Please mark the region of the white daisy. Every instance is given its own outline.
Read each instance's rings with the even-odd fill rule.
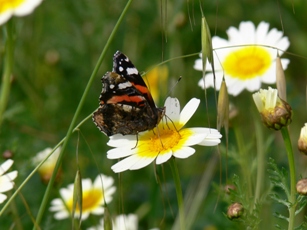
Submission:
[[[261,83],[272,84],[276,82],[276,66],[275,61],[277,54],[277,48],[280,56],[289,46],[289,41],[287,37],[283,37],[283,33],[274,28],[269,31],[269,23],[263,22],[260,23],[256,29],[255,26],[252,22],[248,21],[249,22],[241,22],[238,29],[233,27],[231,27],[227,30],[228,40],[223,39],[216,36],[212,37],[212,44],[214,51],[214,62],[216,74],[216,87],[218,91],[224,74],[229,94],[235,96],[236,96],[246,89],[251,92],[253,92],[260,89]],[[214,87],[214,80],[211,66],[207,61],[206,71],[211,71],[205,75],[205,84],[206,88],[210,87]],[[202,71],[202,59],[197,59],[194,65],[194,69]],[[286,69],[289,63],[289,59],[281,59],[283,68]],[[199,82],[199,86],[204,87],[204,82],[202,78]],[[266,47],[268,46],[273,48]]]
[[[97,176],[93,184],[91,179],[82,179],[82,220],[87,219],[90,213],[96,215],[100,215],[104,213],[104,209],[103,204],[112,202],[112,196],[116,189],[113,185],[114,181],[113,178],[101,174]],[[50,211],[55,212],[54,217],[56,219],[64,219],[70,217],[72,213],[73,201],[73,193],[74,185],[70,184],[65,188],[61,188],[60,191],[61,198],[57,198],[52,200],[51,204]],[[75,211],[75,216],[76,218],[80,216],[80,211],[78,206]]]
[[[58,158],[61,150],[61,148],[57,148],[53,153],[41,166],[38,170],[39,173],[41,178],[44,182],[48,182],[49,181],[51,177]],[[42,151],[36,154],[36,156],[32,159],[32,163],[35,165],[39,164],[42,161],[49,155],[52,150],[51,148],[47,148]],[[57,176],[61,176],[59,172]]]
[[[201,100],[194,98],[190,100],[180,113],[180,104],[178,99],[168,97],[165,103],[166,111],[166,115],[156,129],[143,132],[138,135],[138,142],[136,139],[136,135],[128,135],[124,136],[119,134],[110,137],[108,145],[116,148],[107,151],[107,157],[110,159],[126,158],[112,166],[112,170],[117,173],[127,170],[134,170],[142,168],[148,165],[155,160],[157,165],[165,162],[173,156],[179,158],[186,158],[194,154],[195,150],[189,146],[197,145],[212,146],[220,143],[221,134],[216,129],[204,128],[186,128],[182,129],[195,112]]]
[[[14,161],[10,159],[9,159],[0,165],[0,203],[3,203],[7,198],[8,197],[4,194],[3,193],[13,189],[14,185],[14,184],[13,180],[17,177],[18,173],[17,171],[12,171],[8,173],[4,174],[4,173],[8,171],[8,169],[12,166]]]
[[[115,230],[137,230],[138,228],[138,219],[137,215],[133,214],[125,215],[124,214],[117,216],[112,222],[112,229]],[[104,219],[102,218],[99,225],[95,227],[88,228],[87,230],[104,230]]]

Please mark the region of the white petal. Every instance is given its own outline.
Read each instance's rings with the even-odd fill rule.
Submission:
[[[0,193],[8,191],[12,189],[13,189],[14,185],[14,183],[12,182],[7,181],[9,182],[4,182],[0,184]]]
[[[179,120],[180,110],[180,103],[178,99],[176,98],[174,98],[168,97],[165,102],[164,106],[166,107],[166,113],[165,111],[166,116],[172,120],[173,121],[177,121]]]
[[[195,62],[193,68],[197,70],[202,71],[203,66],[202,65],[202,59],[199,59],[195,60]]]
[[[198,87],[199,86],[204,89],[204,85],[206,85],[206,88],[213,87],[214,87],[214,84],[216,88],[216,90],[219,90],[222,82],[223,76],[223,72],[219,71],[216,71],[215,75],[216,79],[215,78],[215,85],[214,83],[214,77],[213,73],[210,73],[206,74],[205,79],[205,83],[202,77],[198,83]]]
[[[169,160],[172,156],[172,151],[168,151],[168,152],[161,154],[158,155],[156,159],[156,163],[157,165],[160,164],[164,163]]]
[[[204,146],[214,146],[219,144],[220,142],[220,138],[222,138],[222,136],[219,132],[218,130],[214,129],[210,129],[210,131],[207,135],[204,140],[197,144]]]
[[[90,212],[82,212],[82,215],[81,220],[86,220],[89,216]],[[79,218],[80,215],[75,215],[76,218]]]
[[[207,135],[207,128],[187,128],[180,131],[184,137],[182,138],[185,139],[186,139],[183,145],[186,146],[191,146],[197,144],[203,140]],[[185,131],[189,131],[188,130],[192,132],[191,134],[189,133],[188,135],[184,135]]]
[[[106,176],[102,174],[99,174],[94,181],[93,186],[94,188],[98,188],[101,189],[103,185],[103,189],[105,190],[108,190],[114,183],[114,179],[111,177]]]
[[[83,191],[90,190],[92,189],[93,185],[91,179],[87,178],[83,179],[82,180],[82,189]]]
[[[1,25],[8,21],[13,14],[13,11],[11,10],[7,10],[6,12],[2,12],[0,15],[0,25]]]
[[[91,211],[92,214],[97,215],[102,215],[104,212],[104,208],[102,207],[98,207]]]
[[[148,165],[153,162],[155,158],[151,158],[143,157],[142,158],[138,158],[140,159],[128,169],[133,170],[135,170],[146,167]]]
[[[14,161],[10,159],[7,160],[3,163],[0,165],[0,175],[1,175],[9,169],[12,165]]]
[[[136,146],[136,148],[132,148],[132,149],[128,147],[128,148],[126,147],[122,147],[124,148],[118,148],[110,149],[107,153],[107,158],[110,159],[117,159],[126,157],[132,155],[136,153],[138,149]]]
[[[59,212],[58,212],[54,214],[54,218],[58,220],[60,220],[68,218],[70,216],[68,212],[64,210]]]
[[[257,28],[255,38],[256,36],[256,43],[259,44],[264,44],[264,43],[266,36],[263,35],[267,35],[269,28],[269,23],[263,22],[264,21],[260,22]]]
[[[112,147],[119,147],[134,148],[136,146],[137,142],[137,140],[136,135],[124,135],[126,136],[119,134],[115,134],[117,135],[110,136],[110,139],[107,144],[108,145]]]
[[[7,173],[4,175],[0,177],[0,184],[3,182],[12,181],[17,177],[18,173],[16,170],[14,171],[10,171],[12,172]]]
[[[116,173],[122,172],[127,170],[139,160],[139,157],[137,155],[133,155],[131,156],[130,156],[120,161],[112,166],[111,169]]]
[[[179,121],[180,127],[177,127],[177,129],[179,129],[185,125],[195,112],[198,107],[200,103],[200,100],[195,98],[192,98],[185,106],[181,112],[180,115]]]
[[[15,9],[14,10],[14,15],[18,16],[22,16],[27,15],[33,12],[33,10],[43,1],[41,0],[30,0],[26,1],[23,1],[25,2]]]
[[[8,197],[4,194],[1,194],[0,192],[0,204],[4,202],[7,198]]]
[[[173,154],[175,157],[185,159],[183,158],[187,158],[195,153],[195,149],[194,149],[190,147],[183,147],[180,149],[176,150]]]

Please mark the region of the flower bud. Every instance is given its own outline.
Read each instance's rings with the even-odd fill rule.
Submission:
[[[278,91],[269,87],[269,89],[267,90],[260,89],[260,91],[254,94],[253,93],[253,98],[258,110],[260,113],[263,122],[268,128],[276,130],[280,130],[282,127],[287,126],[292,122],[292,110],[290,105],[286,102],[278,97]]]
[[[234,203],[228,207],[227,216],[230,220],[240,218],[242,215],[244,211],[244,209],[241,203],[235,202],[237,203]]]
[[[305,123],[305,125],[301,130],[300,136],[298,142],[298,148],[300,152],[306,154],[307,156],[307,123]]]
[[[302,195],[306,196],[307,194],[307,179],[302,179],[298,181],[296,185],[296,189],[299,194]]]

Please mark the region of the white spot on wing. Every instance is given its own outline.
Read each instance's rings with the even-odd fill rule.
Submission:
[[[115,87],[112,83],[110,86],[110,89],[113,89]]]
[[[127,68],[127,73],[130,75],[134,74],[138,74],[138,72],[136,68]]]
[[[123,82],[125,83],[120,83],[118,86],[119,89],[124,89],[128,87],[131,87],[133,85],[129,82]]]
[[[119,66],[119,71],[122,72],[124,70],[122,66]]]
[[[128,105],[124,105],[126,104],[122,105],[123,110],[127,112],[131,112],[132,108],[132,106]]]

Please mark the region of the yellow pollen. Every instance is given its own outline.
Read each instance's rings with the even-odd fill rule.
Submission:
[[[267,71],[270,66],[272,61],[271,56],[267,50],[261,47],[257,46],[247,46],[249,47],[244,47],[240,49],[230,53],[225,59],[222,65],[226,74],[231,76],[234,78],[238,78],[241,80],[245,80],[254,78],[263,75]]]
[[[89,189],[91,190],[84,191],[82,195],[82,212],[85,212],[90,211],[96,209],[101,203],[102,198],[103,200],[103,193],[101,190],[97,189]],[[66,204],[70,212],[72,212],[73,204],[73,198],[69,199]],[[78,204],[76,207],[76,213],[80,213],[80,210]]]
[[[19,6],[25,2],[25,0],[0,0],[0,14],[8,10],[13,9]]]
[[[152,133],[148,133],[148,135],[146,135],[139,141],[138,154],[141,157],[148,157],[152,158],[157,156],[157,154],[162,154],[171,150],[172,148],[177,147],[178,144],[181,139],[181,135],[175,130],[170,129],[168,130],[160,130],[160,134],[159,135],[157,134],[153,135]]]

